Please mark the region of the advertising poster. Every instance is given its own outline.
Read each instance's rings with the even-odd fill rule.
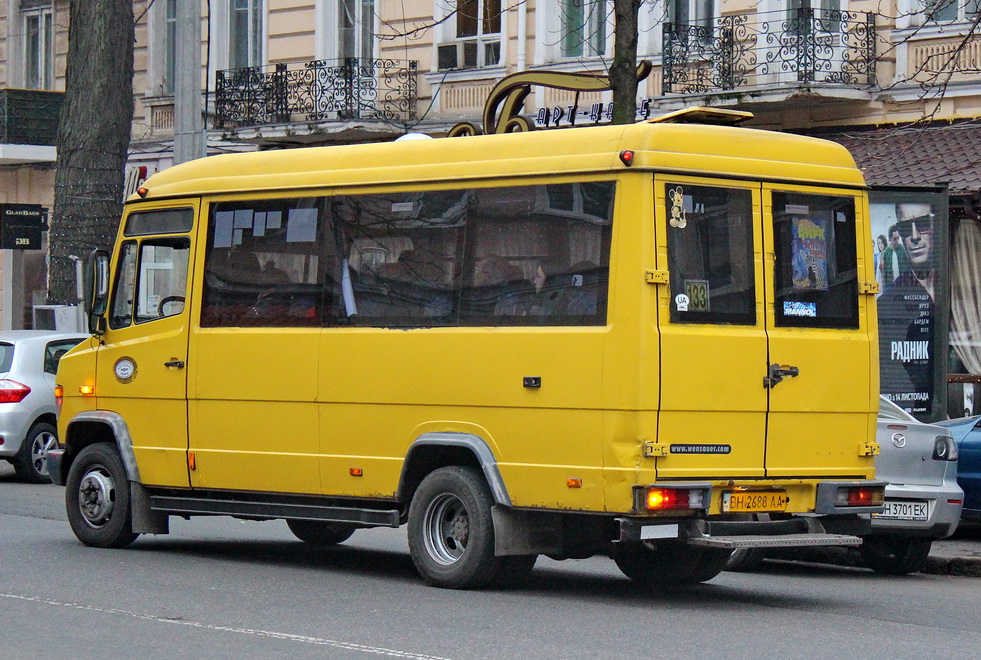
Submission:
[[[944,357],[947,350],[946,334],[948,309],[946,256],[947,218],[946,195],[935,192],[897,191],[874,191],[870,194],[871,222],[874,249],[873,265],[880,288],[878,303],[880,358],[880,390],[883,395],[922,421],[932,421],[942,417],[946,408]]]
[[[793,217],[792,222],[792,278],[795,289],[800,289],[824,291],[828,289],[826,229],[821,220]]]

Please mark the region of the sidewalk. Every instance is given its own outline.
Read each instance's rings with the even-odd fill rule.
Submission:
[[[934,541],[923,573],[968,577],[981,577],[981,523],[961,523],[953,536],[945,540]],[[826,546],[825,547],[773,549],[767,554],[772,558],[830,564],[840,566],[859,567],[863,565],[857,548]]]
[[[932,574],[965,576],[970,577],[981,577],[981,523],[962,523],[952,537],[934,543],[924,572]]]

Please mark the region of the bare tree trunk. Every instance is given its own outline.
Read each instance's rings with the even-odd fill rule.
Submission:
[[[75,266],[69,256],[85,257],[93,248],[109,248],[113,243],[121,209],[125,167],[133,113],[133,88],[134,6],[131,0],[69,0],[70,22],[65,95],[59,123],[54,213],[49,232],[49,301],[58,304],[75,303]]]
[[[614,52],[609,74],[613,95],[614,111],[612,120],[614,124],[633,124],[636,120],[636,100],[638,85],[636,74],[638,41],[638,16],[643,0],[614,0]]]

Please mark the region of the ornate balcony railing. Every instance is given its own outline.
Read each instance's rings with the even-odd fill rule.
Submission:
[[[776,85],[826,83],[852,88],[869,88],[875,85],[876,36],[874,13],[801,8],[796,10],[722,16],[715,19],[711,25],[664,24],[663,55],[663,93],[668,94],[701,94],[736,90],[749,87],[766,88]]]
[[[403,122],[415,119],[417,102],[417,63],[413,61],[349,58],[342,60],[317,60],[294,64],[284,64],[217,71],[216,88],[215,129],[225,129],[275,123],[337,121],[357,119],[377,119],[394,122]]]
[[[0,144],[16,144],[46,146],[56,146],[59,116],[64,94],[63,92],[15,89],[0,89]]]

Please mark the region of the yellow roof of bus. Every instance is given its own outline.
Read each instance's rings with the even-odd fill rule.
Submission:
[[[839,144],[819,139],[748,128],[693,124],[640,123],[629,125],[534,131],[526,133],[291,149],[220,155],[191,161],[157,173],[146,182],[147,199],[244,191],[281,191],[353,186],[485,180],[515,175],[524,176],[621,171],[627,169],[618,156],[623,149],[635,151],[633,170],[652,170],[677,173],[746,177],[788,182],[811,182],[852,187],[866,185],[849,152]]]

